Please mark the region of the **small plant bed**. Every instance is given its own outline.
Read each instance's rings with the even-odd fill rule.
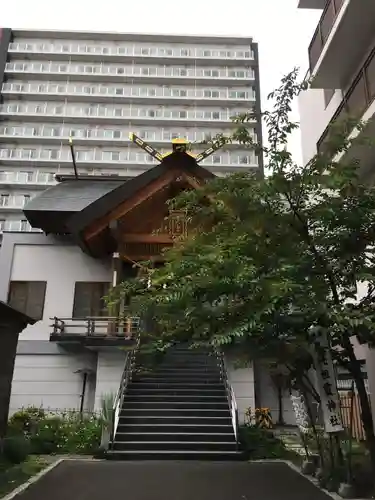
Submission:
[[[0,461],[0,498],[7,494],[28,480],[49,465],[49,461],[42,457],[34,456],[29,456],[26,460],[18,464],[13,464],[5,460]]]
[[[96,453],[100,445],[102,419],[94,415],[85,415],[78,412],[62,412],[58,414],[49,412],[39,408],[30,407],[16,412],[9,421],[7,438],[5,443],[9,453],[13,454],[22,453],[26,456],[30,454],[44,455],[53,454],[75,454],[92,455]]]
[[[77,412],[66,411],[58,414],[38,408],[30,407],[14,413],[8,424],[7,436],[0,442],[0,497],[11,491],[28,480],[51,463],[54,459],[45,455],[67,454],[74,455],[93,455],[97,453],[100,447],[100,442],[103,418],[93,415],[84,415]]]
[[[272,430],[253,425],[248,424],[240,427],[240,440],[242,449],[245,455],[248,460],[277,459],[289,460],[298,465],[302,463],[302,458],[299,454],[287,449],[283,442],[275,436]]]

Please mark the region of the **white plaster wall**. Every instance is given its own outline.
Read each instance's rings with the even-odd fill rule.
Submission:
[[[327,107],[325,107],[324,93],[324,89],[309,89],[301,92],[298,98],[300,117],[300,124],[302,147],[302,157],[304,165],[316,154],[317,150],[316,146],[318,141],[341,102],[343,97],[341,90],[337,90],[333,96]]]
[[[39,355],[31,354],[29,355],[17,355],[15,365],[10,404],[10,415],[22,407],[33,406],[47,408],[52,410],[79,409],[80,405],[80,398],[83,386],[81,374],[76,372],[83,369],[95,370],[95,358],[88,355],[76,355],[72,354],[66,355]],[[93,410],[90,406],[90,396],[85,399],[85,410]],[[86,395],[91,391],[88,385]]]
[[[278,403],[277,392],[269,373],[265,367],[259,366],[257,372],[257,376],[259,376],[259,381],[260,397],[261,407],[270,409],[273,422],[276,423],[278,418]],[[284,420],[286,425],[296,425],[295,417],[290,396],[289,391],[285,391],[283,396]]]
[[[250,407],[255,408],[254,372],[252,365],[244,368],[236,368],[233,361],[227,358],[226,362],[229,381],[233,388],[235,395],[238,408],[239,420],[240,424],[244,423],[246,410]]]
[[[26,245],[18,244],[14,248],[11,276],[10,280],[33,281],[47,281],[43,320],[38,322],[34,325],[28,327],[20,334],[20,340],[48,340],[51,332],[50,323],[50,318],[55,316],[68,318],[72,316],[74,296],[75,281],[111,282],[111,271],[109,263],[96,260],[84,254],[80,248],[72,246],[60,245]]]
[[[95,404],[95,410],[98,411],[101,409],[101,397],[108,394],[116,394],[119,388],[121,379],[123,373],[126,357],[128,354],[122,350],[111,352],[99,352],[98,355],[97,366],[96,381]]]

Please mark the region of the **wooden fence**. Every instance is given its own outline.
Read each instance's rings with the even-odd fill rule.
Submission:
[[[351,392],[340,392],[341,414],[344,427],[350,430],[351,411],[353,411],[352,424],[352,436],[355,440],[360,441],[365,441],[365,435],[362,423],[361,416],[361,411],[359,399],[358,395],[355,392],[353,398]],[[350,409],[353,403],[353,410]]]

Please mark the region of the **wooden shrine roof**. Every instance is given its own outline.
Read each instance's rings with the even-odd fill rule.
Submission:
[[[159,164],[140,175],[131,179],[123,178],[104,177],[62,178],[60,183],[46,190],[29,202],[24,208],[24,212],[31,225],[51,234],[69,234],[89,253],[99,256],[115,250],[113,227],[113,222],[121,219],[140,204],[148,200],[148,214],[153,211],[152,201],[160,190],[164,190],[179,180],[194,187],[215,175],[199,165],[191,155],[181,152],[174,152],[168,156]]]

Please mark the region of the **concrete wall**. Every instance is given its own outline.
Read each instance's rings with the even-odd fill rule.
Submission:
[[[96,370],[95,357],[87,355],[60,354],[18,354],[16,358],[10,405],[10,415],[22,407],[35,406],[53,410],[74,409],[79,410],[83,385],[83,377],[79,370],[85,369]],[[95,386],[89,382],[86,387],[86,397],[84,401],[84,409],[89,411],[93,409],[93,393]]]
[[[317,143],[332,117],[341,103],[343,95],[341,90],[336,90],[327,107],[325,102],[323,89],[310,89],[300,93],[298,100],[300,115],[300,124],[302,147],[302,156],[304,165],[317,153]]]
[[[119,380],[117,367],[107,367],[107,371],[97,374],[97,356],[95,352],[76,354],[65,351],[56,344],[49,341],[51,317],[72,317],[75,281],[98,281],[109,282],[111,278],[111,270],[109,262],[101,262],[86,255],[77,247],[69,243],[39,234],[6,233],[0,251],[0,299],[6,301],[10,280],[41,281],[47,282],[43,319],[21,333],[18,345],[12,389],[10,408],[11,413],[23,406],[35,405],[53,409],[79,409],[83,385],[83,377],[82,370],[90,370],[94,375],[88,377],[84,406],[86,410],[93,410],[95,403],[95,386],[104,386],[111,377],[117,382],[116,392]],[[102,384],[101,377],[102,373],[105,378]],[[121,359],[125,359],[124,352]],[[99,365],[103,365],[101,358]]]
[[[273,422],[276,423],[278,418],[278,401],[277,392],[269,373],[265,367],[259,366],[257,370],[257,376],[260,378],[257,380],[259,388],[260,406],[264,408],[269,408],[271,412]],[[290,425],[296,425],[295,417],[289,393],[289,391],[284,391],[283,398],[283,406],[284,410],[283,412],[285,424]]]
[[[99,352],[98,356],[96,378],[95,406],[95,410],[100,410],[101,406],[101,397],[110,394],[116,395],[119,388],[121,379],[123,372],[127,353],[121,350],[114,352]]]
[[[84,254],[80,248],[45,236],[41,234],[35,234],[27,235],[5,234],[2,246],[0,250],[0,300],[7,300],[9,281],[15,280],[28,281],[47,281],[43,319],[35,324],[26,328],[20,336],[20,340],[49,340],[51,317],[55,316],[68,318],[72,316],[74,296],[75,281],[111,282],[111,270],[110,263],[94,259]]]
[[[244,423],[246,410],[250,407],[255,408],[254,372],[252,364],[245,368],[236,368],[233,360],[227,358],[226,362],[229,381],[233,388],[235,395],[238,408],[239,418],[240,424]]]

